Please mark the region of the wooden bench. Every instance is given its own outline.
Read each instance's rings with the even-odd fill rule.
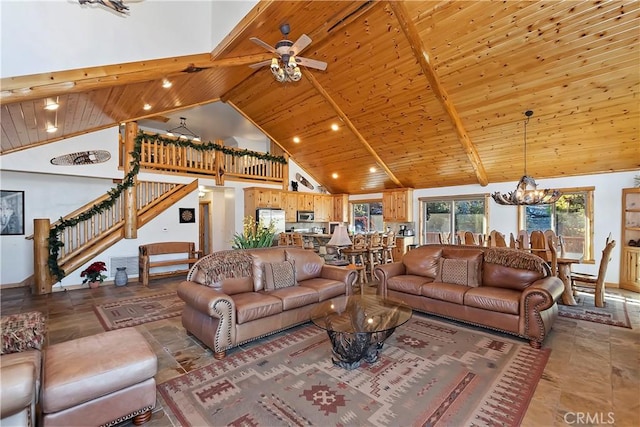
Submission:
[[[139,246],[139,274],[138,281],[147,288],[150,277],[165,277],[180,274],[186,274],[192,266],[199,258],[201,252],[195,250],[195,244],[192,242],[163,242],[159,243],[148,244]],[[172,271],[166,271],[154,273],[150,273],[151,268],[171,266],[177,266],[179,265],[188,265],[188,268]],[[166,259],[165,257],[159,257],[162,259],[157,259],[159,255],[167,255],[170,254],[184,254],[184,256],[179,258]]]

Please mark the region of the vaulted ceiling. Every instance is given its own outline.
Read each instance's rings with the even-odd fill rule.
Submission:
[[[331,193],[369,193],[396,187],[425,188],[519,180],[525,168],[523,124],[526,110],[535,111],[527,127],[527,172],[538,179],[640,169],[640,2],[598,1],[427,1],[423,2],[267,1],[260,2],[212,53],[1,79],[1,150],[3,154],[140,119],[221,100],[233,106],[272,139]],[[304,33],[313,40],[301,56],[328,62],[326,72],[303,68],[300,82],[277,83],[266,66],[255,70],[247,65],[273,57],[248,39],[255,36],[273,45],[282,38],[279,28],[284,22],[291,26],[291,41]],[[45,131],[44,103],[53,96],[59,99],[58,131],[53,137]],[[168,90],[161,87],[164,78],[174,83]],[[143,111],[143,102],[153,106],[152,112]],[[330,129],[332,123],[340,124],[338,132]]]

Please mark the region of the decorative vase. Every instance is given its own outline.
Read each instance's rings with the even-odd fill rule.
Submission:
[[[98,281],[91,281],[87,283],[89,283],[89,287],[93,289],[98,288],[100,286],[100,282]]]
[[[114,280],[114,284],[117,286],[123,286],[127,284],[128,282],[128,276],[126,271],[126,267],[118,267],[115,276]]]

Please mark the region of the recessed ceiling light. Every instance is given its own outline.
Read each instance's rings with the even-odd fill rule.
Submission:
[[[339,175],[337,173],[333,173],[332,176],[332,178],[337,179]]]
[[[162,87],[165,88],[170,88],[172,86],[172,82],[166,79],[163,79]]]
[[[369,171],[372,173],[374,173],[378,170],[374,167],[370,167]]]
[[[296,137],[293,138],[293,142],[297,144],[298,143],[300,143],[300,138],[296,136]]]
[[[50,111],[54,111],[58,109],[59,108],[59,104],[53,100],[47,99],[45,102],[45,104],[44,109]]]
[[[153,107],[150,104],[146,103],[145,105],[144,103],[143,109],[146,111],[151,109]]]
[[[334,132],[335,131],[339,130],[339,125],[335,123],[334,122],[331,126],[331,128]]]

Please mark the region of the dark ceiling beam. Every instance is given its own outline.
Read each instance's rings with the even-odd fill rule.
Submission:
[[[451,101],[436,72],[430,61],[428,54],[420,37],[416,27],[409,14],[403,2],[399,1],[388,1],[389,4],[405,35],[409,42],[413,53],[430,85],[432,90],[444,108],[451,121],[466,154],[476,175],[478,181],[480,185],[484,186],[488,185],[488,179],[487,174],[476,148],[469,136],[455,107]]]
[[[4,78],[0,79],[0,105],[16,102],[23,102],[53,96],[90,91],[115,86],[158,80],[204,69],[245,65],[270,59],[272,55],[268,52],[226,59],[212,60],[209,53],[105,66],[86,68],[56,72]]]
[[[393,173],[368,142],[338,105],[326,91],[313,75],[311,72],[306,72],[302,75],[309,81],[325,100],[329,103],[336,113],[345,124],[358,139],[369,153],[373,156],[376,162],[380,165],[391,180],[400,187],[405,187],[402,183]]]

